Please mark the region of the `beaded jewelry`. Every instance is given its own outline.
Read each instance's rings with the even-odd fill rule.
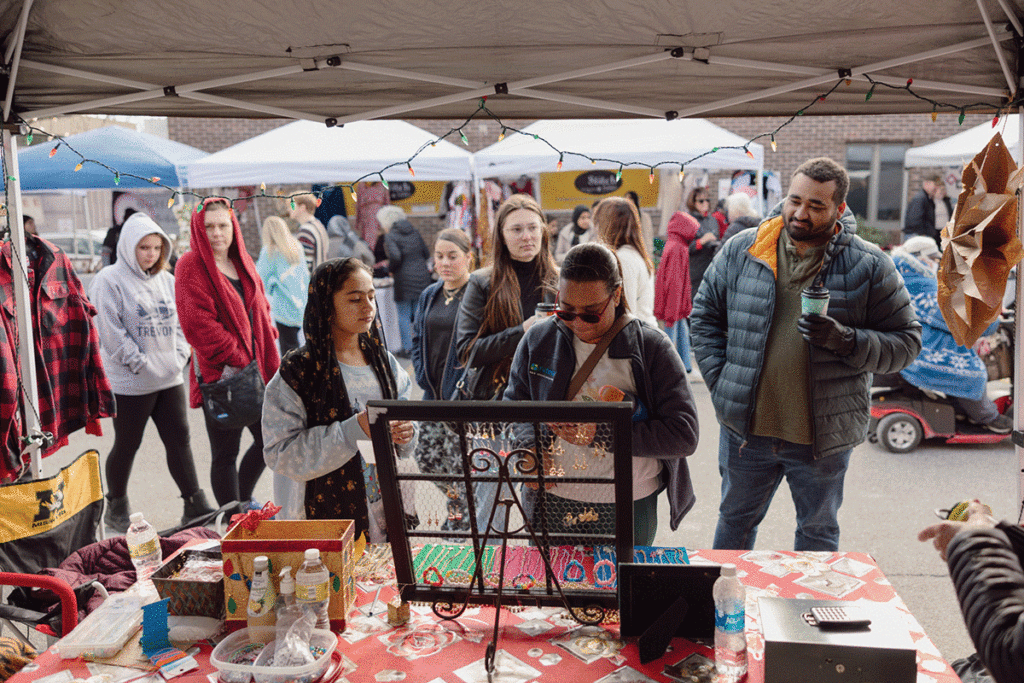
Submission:
[[[444,579],[436,567],[432,565],[423,572],[423,583],[433,586],[440,586],[444,584]],[[431,581],[431,571],[435,578]]]
[[[472,574],[466,570],[459,568],[453,568],[446,571],[444,577],[449,583],[458,584],[469,584],[472,580]]]
[[[585,570],[582,564],[577,559],[573,559],[567,563],[562,575],[562,580],[566,582],[577,583],[582,583],[586,576]],[[570,576],[570,571],[575,568],[579,568],[579,577],[574,577]]]
[[[600,587],[608,588],[612,587],[616,584],[617,576],[615,565],[609,559],[601,559],[594,566],[594,574],[595,584]],[[604,567],[608,567],[608,578],[602,579],[600,575],[599,570]]]

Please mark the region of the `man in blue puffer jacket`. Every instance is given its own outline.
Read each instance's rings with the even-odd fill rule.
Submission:
[[[722,491],[714,548],[753,549],[757,529],[783,476],[788,480],[797,514],[795,550],[838,550],[838,510],[842,502],[844,479],[853,447],[865,439],[869,422],[871,373],[894,373],[908,366],[921,350],[921,331],[907,291],[890,258],[854,234],[857,224],[844,203],[850,181],[844,169],[829,158],[805,161],[793,174],[789,191],[779,214],[728,241],[714,258],[697,293],[690,320],[695,357],[710,391],[721,426],[719,456]],[[828,310],[823,315],[801,314],[801,291],[814,283],[829,290]]]

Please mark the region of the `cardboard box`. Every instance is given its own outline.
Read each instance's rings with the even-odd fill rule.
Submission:
[[[353,572],[357,557],[353,539],[353,520],[293,520],[288,521],[262,521],[253,533],[236,524],[224,537],[221,543],[225,577],[224,582],[225,618],[229,629],[244,627],[247,619],[246,610],[255,557],[261,555],[268,557],[276,591],[279,587],[279,572],[288,565],[296,570],[302,565],[304,550],[317,547],[330,573],[330,600],[328,612],[332,631],[339,632],[344,630],[347,616],[356,602]]]
[[[890,605],[865,601],[853,603],[830,600],[813,600],[760,597],[758,601],[760,620],[765,642],[764,661],[764,683],[913,683],[917,682],[916,648],[902,615]],[[817,626],[810,614],[810,607],[841,606],[855,604],[871,618],[868,628],[853,630],[826,630]]]

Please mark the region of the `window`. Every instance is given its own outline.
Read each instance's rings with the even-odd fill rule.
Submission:
[[[869,225],[887,230],[900,231],[902,227],[904,184],[903,164],[908,144],[849,144],[847,148],[846,167],[850,177],[850,187],[847,202],[854,214]]]

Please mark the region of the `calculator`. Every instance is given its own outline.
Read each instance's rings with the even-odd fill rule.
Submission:
[[[855,606],[821,606],[810,608],[811,613],[821,628],[848,629],[866,628],[871,622],[870,618],[859,608]]]

